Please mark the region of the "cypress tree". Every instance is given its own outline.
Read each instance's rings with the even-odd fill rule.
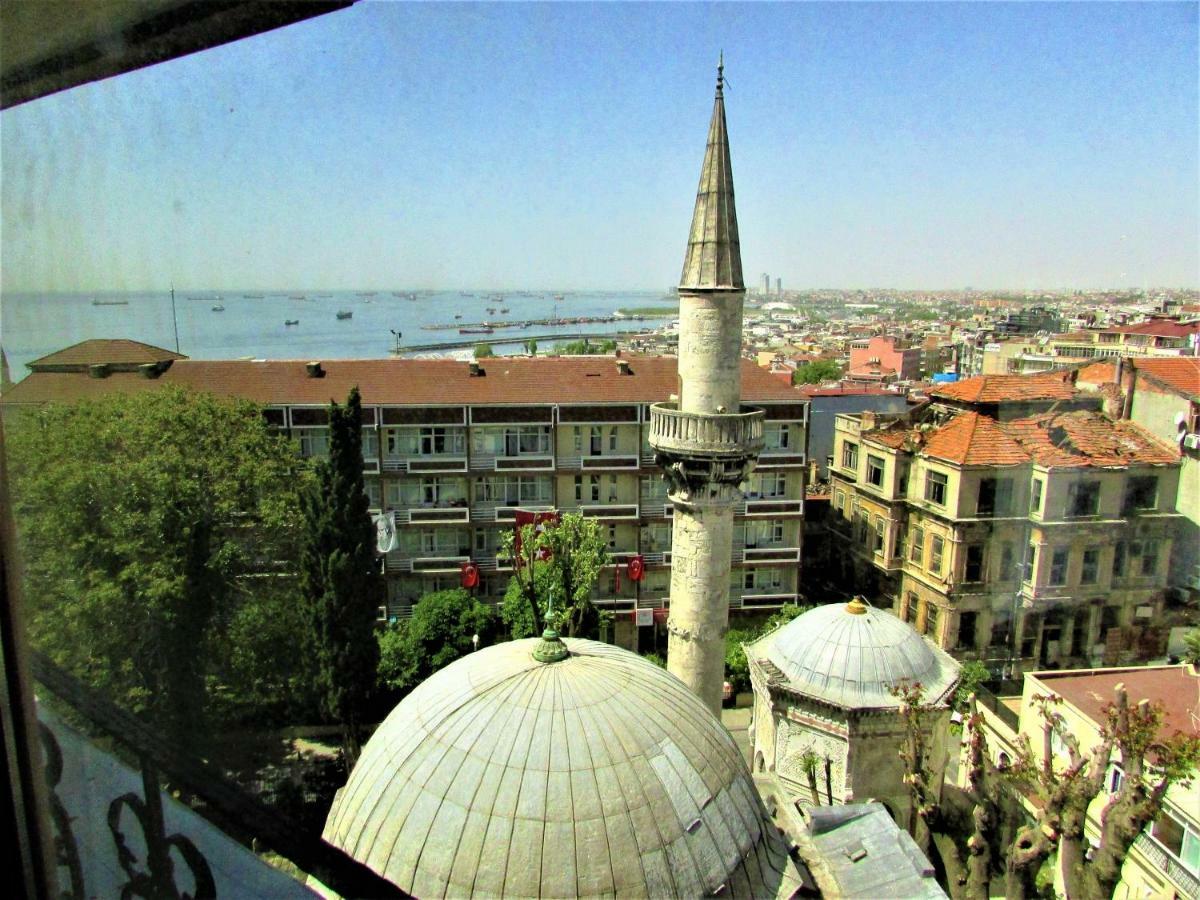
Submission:
[[[301,591],[309,622],[309,661],[314,694],[322,715],[341,724],[347,765],[352,767],[359,753],[367,703],[375,682],[380,650],[374,633],[377,610],[384,599],[384,586],[376,556],[376,531],[370,517],[363,483],[362,418],[359,390],[355,386],[343,408],[333,401],[329,414],[329,456],[317,465],[317,485],[305,500],[305,538],[301,558]]]

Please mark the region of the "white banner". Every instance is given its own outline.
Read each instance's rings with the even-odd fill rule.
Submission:
[[[654,622],[653,615],[655,611],[651,608],[639,608],[635,610],[635,625],[640,627],[643,626],[652,626]]]
[[[375,517],[375,523],[377,531],[377,551],[382,554],[398,548],[398,538],[393,516],[388,512]]]

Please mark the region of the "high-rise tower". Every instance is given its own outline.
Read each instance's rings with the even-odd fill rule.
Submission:
[[[714,712],[720,709],[724,667],[724,637],[728,624],[734,508],[741,495],[739,484],[746,478],[763,443],[763,412],[740,406],[740,375],[744,288],[723,97],[723,65],[719,65],[715,100],[680,285],[679,364],[680,393],[678,403],[655,404],[651,409],[651,442],[669,481],[669,495],[674,507],[668,653],[668,669],[696,692]]]

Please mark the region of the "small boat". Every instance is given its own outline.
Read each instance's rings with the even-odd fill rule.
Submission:
[[[494,333],[494,329],[490,327],[484,327],[480,328],[459,328],[459,334],[490,334]]]
[[[553,299],[557,301],[561,301],[565,299],[563,294],[555,294],[554,296],[553,294]]]
[[[289,295],[289,299],[296,300],[303,300],[307,299],[305,295],[300,294],[298,295]]]
[[[490,315],[495,314],[497,308],[493,307],[488,307],[486,311]]]
[[[290,319],[285,321],[285,326],[293,326],[299,324],[299,319]]]
[[[243,294],[243,298],[248,299],[264,299],[264,294]]]
[[[219,304],[212,307],[212,311],[217,312],[221,312],[225,311],[225,306]]]
[[[509,308],[501,308],[500,311],[501,314],[506,314],[510,312]]]
[[[375,296],[377,292],[357,292],[355,296],[366,297],[371,297]]]
[[[101,300],[93,298],[90,305],[97,306],[115,306],[128,305],[128,300]]]
[[[454,317],[456,320],[461,319],[462,319],[462,314],[455,314]]]
[[[350,310],[338,310],[335,317],[339,320],[346,320],[352,318],[353,312]]]

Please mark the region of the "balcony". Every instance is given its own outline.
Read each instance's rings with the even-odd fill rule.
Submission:
[[[681,411],[672,403],[658,403],[651,405],[650,442],[656,451],[687,457],[714,458],[730,457],[735,459],[756,455],[764,446],[764,410],[744,406],[741,412],[709,415]]]
[[[640,504],[642,516],[648,519],[658,519],[665,518],[669,519],[673,517],[674,507],[666,498],[653,498],[649,502]]]
[[[488,454],[475,454],[471,456],[470,469],[474,471],[529,472],[552,472],[555,468],[555,460],[553,455],[548,453],[532,454],[500,455]]]
[[[445,502],[429,506],[411,507],[392,511],[396,525],[462,524],[471,522],[470,512],[465,499]]]
[[[768,608],[777,608],[788,603],[797,603],[798,595],[794,592],[772,592],[731,588],[729,605],[731,609]]]
[[[1200,879],[1187,868],[1174,854],[1146,832],[1142,832],[1135,840],[1131,849],[1139,851],[1150,864],[1165,875],[1181,897],[1200,897]]]
[[[472,521],[479,523],[492,522],[514,524],[517,511],[539,512],[552,511],[554,507],[548,504],[519,503],[515,502],[510,505],[493,503],[476,503],[471,506]]]
[[[384,456],[382,469],[386,472],[397,472],[415,474],[459,473],[464,473],[469,469],[466,455],[436,454],[422,455]]]
[[[776,517],[790,515],[803,515],[803,500],[782,498],[756,498],[752,497],[737,505],[734,510],[737,514],[749,517]]]
[[[389,572],[395,572],[421,574],[458,574],[463,564],[471,561],[470,555],[451,555],[454,551],[443,551],[435,549],[430,551],[391,551],[386,556],[386,567]]]
[[[481,572],[511,572],[513,568],[511,557],[493,556],[481,557],[476,559],[475,563]]]
[[[733,549],[733,562],[743,562],[747,564],[770,563],[798,563],[800,559],[800,548],[779,546],[775,547],[740,547],[735,545]]]
[[[765,450],[760,453],[755,468],[762,469],[803,468],[806,464],[806,456],[802,453],[798,453],[784,449],[776,449],[772,450]]]
[[[670,565],[672,560],[672,554],[670,550],[664,551],[655,551],[645,552],[642,554],[644,561],[647,566],[651,566]]]
[[[639,508],[637,504],[624,504],[611,503],[605,504],[582,505],[577,507],[563,510],[569,512],[576,513],[585,518],[595,518],[613,520],[636,520],[639,516]]]
[[[611,453],[576,456],[564,456],[559,458],[559,469],[575,471],[637,471],[640,467],[640,460],[636,454],[622,454]]]

